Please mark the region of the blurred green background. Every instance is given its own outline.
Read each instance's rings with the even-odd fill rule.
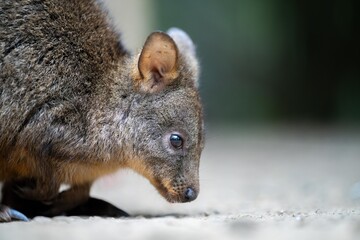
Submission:
[[[285,123],[300,122],[322,124],[360,124],[360,41],[359,0],[306,1],[302,0],[200,0],[196,1],[186,0],[179,1],[153,0],[152,8],[155,12],[153,25],[155,29],[165,30],[174,25],[187,31],[196,44],[202,68],[201,83],[201,92],[205,108],[207,121],[213,123],[223,122],[234,123]]]

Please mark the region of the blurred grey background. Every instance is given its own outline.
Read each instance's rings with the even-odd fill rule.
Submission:
[[[209,0],[189,1],[148,0],[126,1],[105,0],[114,14],[116,24],[121,29],[128,46],[134,49],[140,48],[147,35],[154,30],[165,30],[173,26],[179,27],[188,32],[197,46],[199,58],[202,66],[201,85],[201,92],[205,106],[206,118],[209,123],[280,123],[345,124],[358,125],[360,121],[360,49],[359,28],[360,24],[359,1],[353,0],[319,0],[315,1],[303,0],[228,0],[221,1]]]
[[[129,171],[124,171],[99,179],[92,188],[91,195],[108,201],[136,216],[130,219],[59,217],[52,219],[38,217],[26,225],[22,223],[0,224],[0,239],[119,239],[120,235],[128,239],[325,239],[360,239],[360,68],[359,36],[360,28],[359,0],[224,0],[220,1],[210,0],[103,0],[113,16],[114,23],[121,32],[123,43],[134,52],[140,49],[148,34],[155,30],[164,30],[176,25],[188,32],[197,46],[198,54],[202,65],[201,92],[204,104],[208,131],[206,144],[200,166],[200,178],[201,192],[197,200],[187,204],[171,204],[161,197],[146,179]]]

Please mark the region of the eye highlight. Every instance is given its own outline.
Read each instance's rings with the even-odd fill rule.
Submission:
[[[183,141],[182,137],[178,134],[171,134],[170,137],[170,144],[176,149],[181,149],[183,146]]]

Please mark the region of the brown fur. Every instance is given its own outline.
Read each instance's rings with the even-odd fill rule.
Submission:
[[[89,185],[100,176],[113,172],[120,168],[129,167],[144,175],[168,201],[186,201],[183,195],[188,186],[199,192],[198,173],[200,155],[203,147],[203,121],[201,104],[197,87],[198,67],[192,42],[182,36],[183,32],[174,30],[175,35],[156,32],[149,36],[141,53],[133,57],[124,49],[102,6],[94,0],[76,0],[72,1],[52,0],[39,1],[35,0],[2,0],[0,6],[0,181],[12,182],[34,179],[36,183],[35,189],[20,188],[19,196],[38,201],[56,201],[60,184],[67,183],[75,190],[78,186]],[[169,134],[175,132],[180,133],[185,141],[182,150],[174,150],[169,143]]]

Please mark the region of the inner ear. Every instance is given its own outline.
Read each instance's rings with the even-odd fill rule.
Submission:
[[[139,58],[138,64],[138,68],[140,75],[140,79],[138,79],[138,85],[142,91],[149,92],[157,92],[163,89],[167,86],[171,84],[178,76],[178,49],[175,43],[172,38],[165,33],[161,32],[153,32],[147,39],[145,43],[142,51]]]

